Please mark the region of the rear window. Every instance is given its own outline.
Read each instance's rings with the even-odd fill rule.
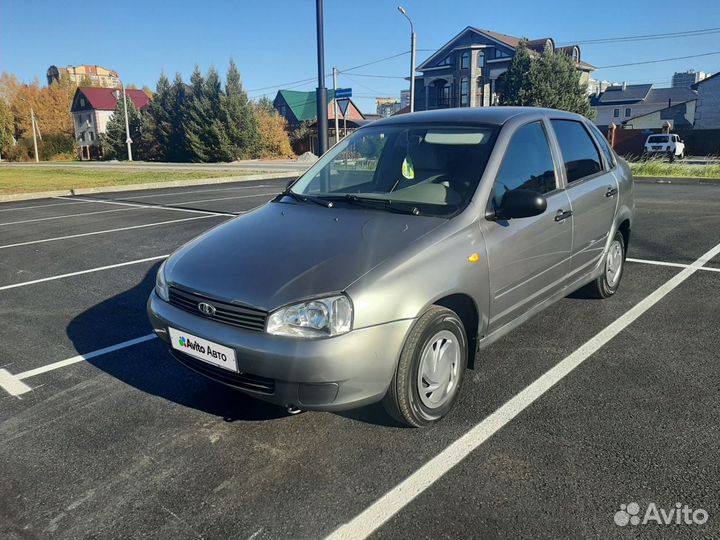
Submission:
[[[667,135],[664,135],[660,136],[650,136],[648,139],[648,143],[666,143],[669,141],[669,137]]]
[[[568,184],[577,181],[602,171],[601,159],[598,150],[585,127],[579,121],[565,120],[550,120],[558,140],[564,163]]]

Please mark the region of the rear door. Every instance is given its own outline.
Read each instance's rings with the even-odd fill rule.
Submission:
[[[538,216],[495,221],[481,220],[487,248],[490,279],[490,332],[502,327],[561,288],[568,273],[572,238],[572,221],[569,217],[570,206],[566,192],[562,190],[554,163],[544,122],[536,121],[518,128],[511,139],[496,178],[489,206],[495,209],[501,206],[504,193],[513,190],[531,190],[543,194],[547,200],[547,210]]]
[[[595,268],[604,252],[617,208],[619,186],[616,178],[612,171],[612,164],[606,162],[602,159],[600,150],[583,122],[578,120],[552,119],[551,124],[561,153],[567,190],[573,215],[573,237],[569,281],[573,281],[590,272]]]

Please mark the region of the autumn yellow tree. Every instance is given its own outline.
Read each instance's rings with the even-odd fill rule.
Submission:
[[[258,124],[261,140],[260,150],[262,158],[290,158],[294,157],[288,134],[287,125],[287,121],[275,111],[269,100],[260,100],[255,107],[255,114]]]

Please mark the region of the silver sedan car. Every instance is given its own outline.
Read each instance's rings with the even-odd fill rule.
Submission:
[[[271,202],[214,228],[178,249],[161,266],[147,308],[153,328],[180,363],[207,377],[294,412],[302,410],[343,410],[382,400],[391,415],[407,425],[426,426],[448,414],[458,396],[466,368],[473,368],[480,350],[543,309],[581,287],[597,298],[609,298],[619,289],[633,218],[633,179],[626,163],[617,157],[594,125],[579,115],[544,109],[498,107],[433,111],[397,116],[370,124],[335,145],[318,162]]]

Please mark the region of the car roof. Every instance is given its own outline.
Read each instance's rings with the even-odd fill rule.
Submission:
[[[479,124],[502,125],[514,118],[524,116],[531,118],[536,118],[540,116],[551,116],[556,118],[585,119],[580,115],[559,110],[533,107],[494,106],[494,107],[470,107],[442,109],[403,114],[393,116],[372,122],[368,126],[384,126],[422,123],[423,124]]]

